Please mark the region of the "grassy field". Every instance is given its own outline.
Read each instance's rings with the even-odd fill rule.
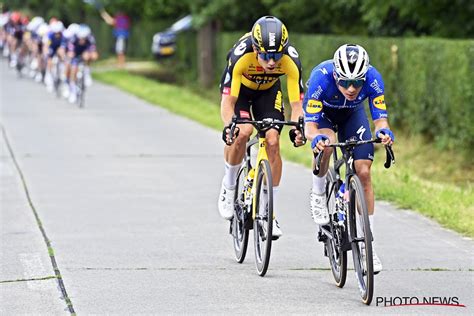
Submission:
[[[397,133],[397,142],[394,148],[397,160],[395,165],[387,171],[383,166],[385,155],[383,149],[378,152],[373,168],[373,181],[377,199],[389,200],[402,208],[413,209],[437,221],[443,226],[454,230],[466,236],[474,237],[474,192],[473,188],[474,166],[455,153],[439,151],[418,137],[411,137]],[[215,93],[207,91],[204,92],[155,81],[139,75],[135,75],[123,70],[108,70],[95,72],[94,77],[99,80],[118,87],[154,104],[158,104],[162,107],[180,115],[185,116],[217,130],[221,130],[220,111],[218,103],[217,87]],[[304,148],[296,149],[290,144],[288,137],[282,137],[282,154],[285,159],[310,166],[312,156],[308,144]]]

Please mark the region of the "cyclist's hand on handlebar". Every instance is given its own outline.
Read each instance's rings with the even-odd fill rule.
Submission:
[[[232,124],[232,123],[226,126],[225,126],[222,132],[222,139],[228,146],[232,145],[232,144],[238,136],[239,134],[240,129],[237,127],[235,127],[235,128],[232,139],[231,139],[230,135]]]
[[[304,145],[306,142],[300,130],[296,129],[290,129],[289,132],[289,138],[296,148],[297,147]]]
[[[390,129],[386,128],[381,128],[375,132],[376,137],[381,139],[383,145],[392,145],[395,140],[395,138],[393,133]]]
[[[312,140],[311,145],[311,147],[314,153],[318,153],[324,150],[324,149],[329,143],[329,137],[323,134],[319,134]]]

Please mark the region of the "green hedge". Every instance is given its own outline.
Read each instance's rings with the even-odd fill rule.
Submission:
[[[474,106],[473,102],[474,92],[474,40],[456,40],[429,38],[383,38],[351,37],[291,34],[291,42],[298,49],[303,68],[303,81],[307,80],[312,69],[320,62],[331,58],[336,48],[345,43],[357,43],[365,47],[371,57],[371,62],[381,73],[385,81],[386,99],[391,123],[397,129],[409,134],[421,134],[434,141],[441,148],[453,148],[457,146],[465,153],[470,154],[474,153]],[[224,33],[219,36],[217,45],[216,68],[216,83],[220,79],[225,63],[226,54],[232,45],[238,40],[242,33]],[[184,50],[188,47],[183,45],[177,49]]]
[[[303,68],[303,81],[307,80],[313,67],[322,61],[332,58],[335,49],[345,43],[357,43],[365,47],[371,57],[371,62],[381,73],[385,81],[386,99],[391,123],[396,129],[409,134],[422,135],[433,141],[440,148],[461,148],[463,153],[474,154],[474,107],[473,103],[474,91],[474,40],[455,40],[431,38],[377,38],[297,34],[291,33],[290,38],[294,46],[298,49]],[[196,33],[192,32],[185,32],[178,35],[178,48],[173,65],[176,76],[179,80],[194,81],[198,78]],[[153,34],[171,25],[171,21],[157,21],[156,23],[144,22],[134,23],[129,44],[129,57],[151,58],[151,42]],[[216,89],[224,67],[227,52],[243,33],[222,33],[218,35],[215,71]],[[98,44],[103,56],[110,52],[113,45],[110,27],[96,18],[90,22],[98,39]]]

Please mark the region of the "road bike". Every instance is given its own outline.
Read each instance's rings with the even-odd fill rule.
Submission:
[[[324,253],[329,259],[331,270],[337,286],[341,288],[345,285],[347,271],[347,251],[351,250],[359,289],[362,301],[369,306],[373,298],[374,284],[374,275],[372,251],[372,243],[373,239],[368,216],[368,211],[363,186],[355,170],[353,156],[355,147],[370,143],[381,143],[381,138],[366,140],[350,140],[340,143],[325,145],[334,148],[332,156],[334,165],[329,170],[326,177],[326,191],[327,205],[330,216],[329,224],[320,226],[317,239],[325,244]],[[384,165],[387,169],[396,161],[391,146],[385,146],[386,152],[386,161]],[[322,151],[315,158],[313,173],[318,175],[322,156]],[[342,152],[342,157],[338,159],[337,148],[341,148]],[[341,167],[345,165],[345,177],[341,176]]]
[[[61,88],[63,72],[64,70],[63,63],[57,55],[55,55],[52,59],[51,77],[52,77],[54,91],[57,98],[60,98],[61,94]]]
[[[77,66],[78,68],[76,78],[76,103],[80,108],[84,107],[84,103],[86,87],[85,82],[85,66],[84,62],[80,61]]]
[[[259,121],[238,119],[234,115],[232,122],[229,135],[232,140],[233,138],[237,124],[251,124],[257,129],[257,134],[246,143],[246,153],[238,174],[234,199],[234,215],[230,222],[230,233],[233,238],[233,242],[235,257],[238,263],[242,263],[245,258],[248,244],[249,230],[254,230],[254,246],[257,272],[262,277],[266,274],[269,264],[273,237],[272,237],[274,213],[273,204],[273,183],[272,174],[269,161],[267,156],[265,134],[271,128],[277,125],[286,125],[296,127],[304,136],[304,122],[301,116],[298,122],[290,121],[282,121],[270,118],[266,118]],[[255,165],[252,164],[251,153],[251,148],[258,144],[258,150]]]

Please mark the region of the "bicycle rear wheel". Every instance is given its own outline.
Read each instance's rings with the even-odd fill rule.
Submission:
[[[249,220],[250,216],[247,211],[245,200],[246,194],[245,190],[247,190],[246,184],[248,173],[247,165],[244,162],[238,173],[234,202],[234,215],[231,224],[231,233],[233,238],[233,242],[235,257],[238,263],[242,263],[245,258],[248,244],[249,230],[245,225],[247,220]]]
[[[61,97],[60,89],[61,85],[60,72],[60,65],[59,61],[55,61],[57,62],[53,65],[53,77],[54,89],[56,97],[59,98]]]
[[[77,104],[80,108],[84,107],[85,84],[84,79],[84,74],[83,69],[79,69],[78,72],[76,83],[77,85],[77,98],[76,100]]]
[[[269,264],[271,251],[272,241],[273,203],[273,184],[270,166],[268,160],[262,160],[259,165],[259,169],[257,177],[256,188],[256,195],[255,199],[256,203],[255,207],[256,211],[253,225],[254,227],[254,246],[256,262],[256,266],[258,274],[263,277],[266,273]]]
[[[336,195],[340,186],[340,180],[336,180],[336,173],[332,167],[327,174],[326,187],[326,195],[328,203],[328,207],[330,216],[330,220],[328,226],[332,236],[332,238],[327,238],[326,243],[326,247],[331,269],[336,285],[341,288],[345,285],[347,273],[347,251],[343,249],[343,244],[345,241],[345,228],[338,225],[338,217],[336,203]]]
[[[371,234],[367,207],[363,187],[356,174],[349,179],[349,217],[350,235],[353,261],[359,288],[362,301],[369,306],[373,298],[374,284],[374,276],[372,250],[372,234]]]

